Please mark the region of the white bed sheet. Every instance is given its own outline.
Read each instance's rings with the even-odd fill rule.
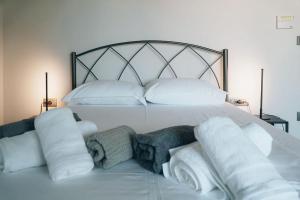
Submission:
[[[146,107],[142,105],[128,106],[93,106],[85,105],[69,106],[74,112],[78,113],[81,118],[86,120],[90,120],[96,123],[100,131],[110,129],[122,125],[127,125],[132,127],[138,133],[144,133],[159,129],[177,125],[197,125],[211,117],[216,116],[226,116],[232,118],[237,124],[241,126],[251,122],[254,122],[262,126],[265,130],[269,132],[276,141],[289,149],[293,152],[297,154],[300,152],[300,140],[297,139],[289,134],[287,134],[282,130],[278,129],[254,116],[226,102],[223,106],[177,106],[167,105],[149,104]]]
[[[57,183],[51,181],[46,167],[33,168],[10,174],[0,174],[0,199],[11,200],[51,200],[55,199],[76,200],[88,199],[115,200],[119,199],[130,200],[191,200],[222,199],[223,194],[218,191],[214,191],[205,196],[200,196],[200,194],[184,186],[170,181],[159,175],[155,175],[139,166],[135,161],[131,160],[121,164],[110,170],[95,169],[87,175]],[[298,189],[300,181],[300,159],[298,154],[300,153],[300,144],[299,140],[290,135],[283,132],[247,113],[229,104],[222,106],[211,107],[188,106],[165,106],[161,105],[135,106],[72,106],[71,109],[79,114],[82,119],[94,121],[98,126],[100,130],[106,130],[121,125],[128,125],[135,129],[138,133],[143,133],[175,125],[194,125],[198,124],[212,116],[230,116],[238,125],[243,125],[252,122],[256,122],[266,129],[274,138],[274,142],[272,152],[269,158],[274,164],[282,176],[292,183]]]
[[[84,200],[168,200],[193,200],[197,199],[202,200],[207,200],[224,199],[224,194],[217,190],[205,195],[201,195],[188,188],[169,181],[162,176],[154,174],[140,167],[134,160],[129,160],[109,170],[95,169],[87,175],[56,183],[51,181],[46,167],[34,168],[29,169],[13,174],[0,174],[0,199],[3,200]]]

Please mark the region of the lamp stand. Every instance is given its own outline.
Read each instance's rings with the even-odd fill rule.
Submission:
[[[269,115],[264,115],[263,112],[263,85],[264,69],[261,69],[261,86],[260,90],[261,88],[260,99],[260,109],[259,118],[265,120],[271,119],[267,116]]]
[[[46,81],[46,89],[45,87],[46,91],[46,111],[48,111],[48,74],[46,71],[45,75]]]

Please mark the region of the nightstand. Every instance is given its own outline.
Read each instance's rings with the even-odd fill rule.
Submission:
[[[264,113],[263,118],[268,118],[266,119],[261,119],[263,120],[270,124],[274,126],[276,124],[281,124],[283,126],[284,124],[284,128],[285,132],[287,132],[288,134],[289,128],[289,122],[279,117],[274,115],[269,115],[265,114]],[[259,115],[256,116],[259,117]]]

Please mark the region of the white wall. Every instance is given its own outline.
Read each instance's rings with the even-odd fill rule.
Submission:
[[[43,94],[44,72],[49,71],[51,86],[49,95],[60,98],[71,88],[70,65],[69,53],[74,50],[78,52],[109,43],[143,39],[153,39],[172,40],[193,43],[217,49],[228,48],[230,53],[229,86],[231,96],[245,98],[250,102],[252,110],[257,112],[259,104],[259,67],[265,67],[265,112],[276,114],[290,121],[292,133],[300,135],[300,122],[296,122],[296,111],[300,111],[300,91],[299,87],[300,77],[300,46],[296,46],[296,35],[300,35],[300,0],[294,0],[184,0],[112,0],[108,1],[102,0],[5,0],[5,61],[5,121],[8,122],[39,113],[39,105]],[[295,15],[295,28],[291,30],[275,30],[275,19],[276,15]]]
[[[4,107],[3,109],[4,103],[4,79],[3,75],[4,71],[3,64],[3,4],[1,0],[0,2],[0,126],[4,121]]]

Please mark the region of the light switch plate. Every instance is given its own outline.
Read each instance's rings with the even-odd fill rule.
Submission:
[[[297,112],[297,121],[300,121],[300,112]]]
[[[300,45],[300,36],[297,36],[297,45]]]
[[[294,16],[276,16],[276,28],[279,29],[293,29],[294,25]]]

